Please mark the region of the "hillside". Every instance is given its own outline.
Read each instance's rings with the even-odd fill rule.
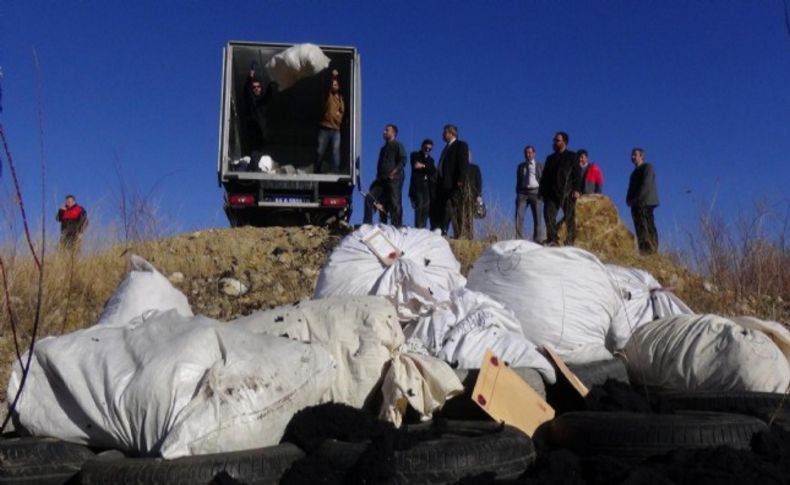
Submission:
[[[224,321],[253,311],[308,298],[312,295],[319,271],[327,256],[342,237],[323,228],[308,226],[296,228],[248,228],[203,230],[163,240],[126,247],[112,247],[101,253],[75,259],[61,253],[47,259],[39,335],[58,335],[91,325],[97,318],[105,302],[128,269],[129,254],[136,253],[149,260],[187,296],[194,312]],[[590,250],[606,262],[642,268],[650,272],[665,286],[670,286],[694,311],[725,314],[751,314],[787,322],[790,306],[784,301],[736,300],[730,292],[717,290],[697,275],[663,255],[644,257],[635,255],[633,237],[622,222],[610,200],[603,196],[583,197],[578,206],[578,246]],[[11,300],[18,323],[18,332],[23,341],[22,350],[27,348],[35,310],[36,274],[30,261],[16,261],[10,274]],[[2,356],[0,386],[4,395],[9,366],[15,355],[8,316],[4,311],[0,317]],[[451,241],[451,246],[465,273],[490,241]],[[232,276],[250,289],[243,296],[229,296],[221,291],[219,279]]]

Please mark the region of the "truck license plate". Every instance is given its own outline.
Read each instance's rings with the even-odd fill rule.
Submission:
[[[288,204],[299,203],[304,203],[309,201],[305,198],[303,197],[275,197],[273,202],[280,203]]]

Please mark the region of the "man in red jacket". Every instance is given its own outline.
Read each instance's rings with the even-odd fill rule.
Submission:
[[[82,233],[87,225],[87,215],[85,209],[76,203],[76,199],[72,194],[65,197],[64,205],[59,208],[56,219],[61,225],[61,233],[60,244],[62,248],[74,250],[78,248],[78,244]]]
[[[595,163],[589,161],[589,156],[587,150],[581,148],[577,153],[582,174],[578,191],[582,194],[602,193],[603,179],[602,173],[600,167]]]

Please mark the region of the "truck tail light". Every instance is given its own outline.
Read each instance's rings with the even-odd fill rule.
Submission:
[[[347,206],[347,201],[345,197],[323,197],[322,202],[322,207],[334,207],[341,208]]]
[[[229,196],[229,201],[230,205],[235,206],[250,206],[255,204],[255,199],[254,195],[248,194],[234,194]]]

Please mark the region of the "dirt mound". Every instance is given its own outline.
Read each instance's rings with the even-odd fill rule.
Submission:
[[[635,237],[624,224],[612,200],[601,194],[591,194],[583,196],[577,201],[576,210],[576,227],[577,233],[576,242],[577,246],[592,252],[603,258],[615,258],[633,254],[635,250]],[[560,241],[564,240],[567,231],[563,224],[560,231]]]

